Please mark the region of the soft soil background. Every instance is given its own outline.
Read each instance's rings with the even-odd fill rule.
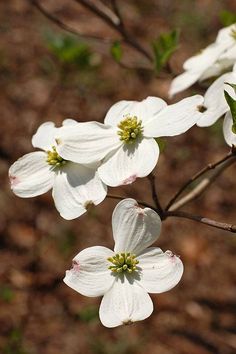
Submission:
[[[32,150],[31,137],[41,123],[51,120],[60,125],[64,118],[74,118],[81,121],[94,120],[102,121],[108,108],[120,99],[142,99],[152,94],[167,99],[167,90],[172,77],[156,78],[147,70],[124,70],[109,56],[109,47],[102,42],[86,42],[90,48],[89,62],[64,66],[48,47],[48,33],[56,38],[64,33],[39,13],[28,1],[13,0],[0,2],[0,76],[1,80],[0,103],[1,108],[0,151],[0,173],[1,177],[0,200],[1,211],[0,216],[0,278],[0,352],[4,354],[92,354],[137,354],[149,352],[153,354],[233,354],[236,350],[235,310],[236,276],[235,260],[236,242],[233,234],[181,219],[171,218],[164,222],[161,236],[157,244],[164,250],[169,249],[181,256],[185,266],[184,275],[179,285],[170,292],[152,297],[156,308],[153,315],[145,321],[126,327],[107,329],[100,324],[97,313],[100,299],[86,298],[73,291],[62,282],[65,270],[70,268],[72,257],[82,249],[94,245],[113,246],[111,230],[111,213],[117,201],[107,199],[100,205],[79,219],[70,222],[62,219],[54,208],[50,193],[37,198],[25,200],[14,196],[9,187],[7,174],[9,166],[18,158]],[[129,29],[146,45],[161,32],[177,27],[181,28],[181,37],[179,49],[170,61],[174,73],[179,73],[184,60],[212,41],[221,26],[218,15],[221,10],[236,10],[232,0],[166,1],[118,1]],[[212,127],[207,129],[194,128],[182,136],[166,139],[167,144],[155,170],[161,202],[165,203],[172,194],[185,179],[209,162],[215,161],[228,152],[222,136],[221,121]],[[236,223],[235,166],[231,166],[217,181],[206,194],[184,209],[222,221]],[[42,3],[52,12],[82,32],[118,39],[118,35],[100,21],[71,1],[51,1]],[[147,180],[143,179],[130,186],[110,191],[152,202]],[[124,47],[125,63],[136,66],[148,66],[145,60],[129,48]],[[197,86],[180,95],[176,100],[202,90]]]

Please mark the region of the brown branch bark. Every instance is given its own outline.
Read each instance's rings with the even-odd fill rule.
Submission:
[[[119,23],[115,22],[114,21],[108,14],[103,12],[99,7],[94,5],[90,0],[73,0],[78,3],[82,5],[97,16],[99,17],[112,28],[119,33],[127,44],[134,49],[140,53],[144,56],[152,63],[153,59],[151,55],[146,50],[146,49],[141,46],[139,42],[138,42],[127,32],[123,23],[123,20],[121,20],[121,16],[119,19]],[[120,12],[119,15],[120,16]]]
[[[221,175],[222,172],[236,162],[236,156],[232,156],[230,159],[226,160],[219,166],[213,171],[212,175],[203,179],[194,189],[179,200],[175,203],[170,206],[169,211],[173,211],[177,210],[189,202],[195,199],[201,195],[217,178],[217,177]]]
[[[90,35],[83,33],[80,32],[66,24],[61,20],[55,16],[51,13],[45,8],[36,0],[29,0],[32,4],[36,8],[47,18],[54,23],[59,27],[64,30],[74,35],[78,36],[82,38],[85,38],[89,40],[97,40],[111,43],[112,41],[111,39],[107,38],[105,38],[93,35]]]
[[[152,173],[147,176],[147,177],[150,183],[152,195],[152,198],[154,202],[156,207],[156,211],[162,219],[163,213],[163,209],[158,198],[156,187],[155,180],[155,175]]]
[[[167,211],[164,213],[165,217],[165,218],[172,217],[176,217],[188,219],[198,222],[220,229],[234,233],[236,233],[236,225],[232,224],[225,223],[216,221],[202,216],[196,215],[182,211]]]
[[[165,209],[165,210],[169,210],[170,208],[178,198],[183,192],[185,190],[196,180],[210,170],[215,169],[216,167],[232,157],[234,154],[235,156],[235,152],[236,151],[232,150],[228,154],[218,161],[216,163],[212,164],[211,163],[206,166],[198,172],[191,177],[174,195],[170,200],[167,205]]]

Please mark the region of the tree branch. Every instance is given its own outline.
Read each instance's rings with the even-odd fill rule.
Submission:
[[[182,211],[166,211],[164,214],[165,218],[172,217],[176,217],[188,219],[198,222],[220,229],[234,233],[236,233],[236,225],[219,222],[216,221],[202,216],[196,215]]]
[[[236,157],[233,155],[230,159],[226,160],[219,166],[214,170],[211,176],[205,178],[190,192],[178,201],[170,206],[169,211],[174,211],[180,208],[189,202],[195,199],[201,195],[216,179],[225,169],[229,167],[236,162]]]
[[[63,22],[58,18],[45,9],[37,0],[29,0],[32,4],[34,6],[47,18],[54,23],[59,27],[64,30],[74,35],[78,36],[82,38],[85,38],[89,40],[97,40],[105,42],[111,42],[111,39],[107,38],[103,38],[98,36],[93,35],[89,35],[82,33],[79,32],[73,28]]]
[[[233,148],[228,154],[214,164],[209,164],[191,177],[174,195],[170,200],[167,205],[165,209],[165,210],[169,210],[172,205],[187,187],[193,183],[196,180],[210,170],[215,169],[216,167],[232,157],[233,156],[235,155],[235,152]]]
[[[115,22],[113,18],[103,11],[99,7],[94,5],[90,0],[73,0],[76,2],[82,5],[97,16],[99,17],[112,28],[118,32],[122,37],[127,44],[143,55],[152,63],[153,59],[151,55],[132,37],[130,35],[126,30],[123,23],[123,19],[122,21],[119,16],[119,23]],[[120,12],[119,15],[120,17]]]
[[[152,198],[154,202],[156,207],[156,211],[162,219],[163,213],[163,209],[159,201],[157,194],[155,182],[155,175],[152,173],[147,176],[147,177],[150,183],[151,187],[152,194]]]

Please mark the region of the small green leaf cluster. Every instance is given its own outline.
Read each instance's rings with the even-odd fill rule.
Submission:
[[[174,53],[178,46],[179,36],[179,31],[177,30],[172,30],[172,31],[164,33],[161,34],[158,39],[157,39],[152,42],[152,46],[154,54],[155,64],[155,69],[158,74],[161,70],[167,63],[173,53]]]
[[[73,36],[67,34],[65,35],[50,32],[46,34],[46,44],[49,49],[53,54],[62,64],[67,65],[72,65],[83,69],[88,67],[91,65],[92,53],[89,48],[87,44],[83,43]]]

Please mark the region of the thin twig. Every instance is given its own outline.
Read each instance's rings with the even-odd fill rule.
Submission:
[[[179,200],[175,203],[170,206],[169,211],[173,211],[177,210],[189,202],[195,199],[201,195],[216,179],[224,170],[236,162],[236,157],[234,156],[229,159],[225,161],[213,171],[212,175],[203,179],[194,189]]]
[[[122,200],[128,197],[124,196],[116,195],[111,194],[107,194],[107,197],[113,199]],[[144,207],[150,208],[154,210],[155,210],[155,208],[149,204],[140,200],[136,200],[138,199],[135,200],[139,203],[138,204],[145,206]]]
[[[171,206],[177,199],[187,187],[200,177],[210,170],[213,169],[214,169],[225,161],[232,157],[235,153],[233,150],[228,153],[228,154],[218,161],[216,163],[212,164],[211,163],[206,166],[198,172],[191,177],[174,195],[170,200],[167,205],[165,209],[165,210],[169,210]]]
[[[124,26],[122,21],[118,23],[114,22],[113,18],[109,16],[108,15],[108,14],[103,12],[100,8],[96,6],[88,0],[73,0],[76,2],[82,5],[93,13],[97,16],[99,17],[112,28],[118,32],[122,37],[126,43],[132,47],[137,51],[143,55],[152,63],[153,59],[151,55],[127,32]]]
[[[151,187],[152,194],[152,198],[155,204],[156,208],[157,209],[155,209],[162,219],[163,211],[163,209],[159,201],[156,188],[155,179],[155,175],[152,173],[147,176],[147,177],[150,183]]]
[[[197,215],[193,215],[193,214],[182,211],[168,211],[164,213],[165,217],[165,218],[170,217],[176,217],[188,219],[205,224],[213,227],[227,231],[234,233],[236,233],[236,225],[226,223],[218,222],[214,220]]]
[[[77,30],[71,27],[63,22],[44,8],[37,0],[29,0],[44,16],[54,23],[59,27],[64,30],[79,37],[88,39],[89,40],[97,40],[111,43],[112,41],[111,39],[107,38],[105,38],[93,35],[90,35],[78,32]]]

